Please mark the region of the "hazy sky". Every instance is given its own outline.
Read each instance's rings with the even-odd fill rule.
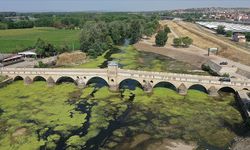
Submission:
[[[146,11],[159,10],[180,9],[184,8],[207,7],[246,7],[250,8],[250,0],[0,0],[0,11],[16,11],[20,12],[49,11]]]

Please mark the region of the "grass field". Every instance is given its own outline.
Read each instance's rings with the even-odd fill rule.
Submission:
[[[4,30],[0,30],[0,53],[9,53],[21,51],[30,47],[34,46],[38,38],[40,38],[55,45],[55,46],[59,46],[63,44],[67,44],[70,46],[74,45],[75,49],[79,49],[79,30],[63,30],[52,28],[33,28],[31,29],[18,29]]]

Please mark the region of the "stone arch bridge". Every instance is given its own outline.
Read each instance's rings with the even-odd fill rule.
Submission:
[[[158,72],[152,72],[131,70],[127,70],[121,69],[116,66],[109,66],[108,68],[102,69],[79,69],[39,68],[0,68],[0,74],[7,76],[15,80],[19,78],[24,80],[24,84],[30,84],[38,79],[38,78],[43,79],[47,82],[49,86],[53,86],[55,84],[60,82],[64,78],[68,78],[78,86],[82,88],[89,84],[90,80],[94,78],[98,78],[104,80],[112,91],[117,91],[121,87],[121,83],[125,81],[130,79],[135,81],[147,92],[151,92],[154,87],[162,83],[166,83],[171,86],[175,88],[175,90],[181,94],[186,94],[187,90],[195,86],[199,86],[203,88],[205,92],[212,96],[216,96],[219,90],[223,88],[229,88],[235,91],[246,89],[250,89],[250,79],[233,79],[229,82],[223,82],[219,81],[219,77],[205,76],[192,75],[186,74],[181,74]]]

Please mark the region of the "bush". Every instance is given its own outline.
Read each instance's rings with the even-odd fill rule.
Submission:
[[[179,38],[174,38],[173,42],[174,46],[178,47],[182,46],[183,47],[189,47],[193,42],[193,40],[189,37],[181,37]]]
[[[229,77],[230,76],[229,73],[225,73],[221,76],[225,77]]]
[[[189,37],[183,37],[182,39],[182,43],[183,43],[185,47],[189,47],[193,42],[193,40]]]
[[[232,31],[227,31],[226,33],[226,37],[232,37],[233,33]]]
[[[39,61],[37,65],[33,66],[36,68],[48,68],[48,65],[46,64],[41,61]]]
[[[225,26],[219,25],[216,30],[217,34],[223,34],[224,36],[225,32]]]
[[[182,42],[181,38],[174,38],[173,41],[174,46],[178,47],[181,46],[182,46]]]

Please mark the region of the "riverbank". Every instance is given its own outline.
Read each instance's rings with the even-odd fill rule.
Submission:
[[[116,48],[112,50],[107,51],[102,55],[98,57],[94,60],[90,60],[87,62],[80,65],[69,66],[65,66],[63,67],[72,68],[106,68],[107,66],[107,62],[110,61],[115,61],[119,63],[119,67],[125,69],[143,70],[148,71],[170,72],[177,73],[185,73],[190,74],[205,75],[209,75],[208,73],[201,70],[200,67],[187,63],[162,55],[149,52],[146,52],[138,51],[132,46],[122,46]]]

